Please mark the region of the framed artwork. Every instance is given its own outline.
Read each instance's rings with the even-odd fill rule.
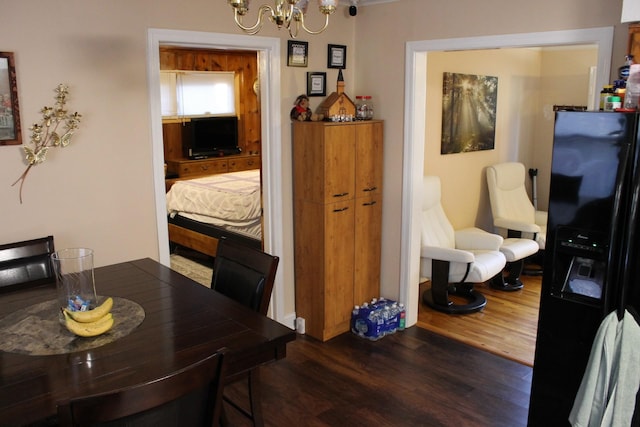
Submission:
[[[288,59],[287,66],[303,67],[307,67],[308,63],[308,42],[293,40],[288,40]]]
[[[443,75],[442,133],[441,146],[441,154],[447,154],[494,149],[498,81],[498,77],[462,74],[446,72]]]
[[[346,46],[340,45],[328,44],[328,68],[333,68],[346,69]]]
[[[307,96],[326,96],[326,72],[307,72]]]
[[[9,52],[0,52],[0,145],[18,145],[22,144],[19,111],[16,72],[13,53]]]

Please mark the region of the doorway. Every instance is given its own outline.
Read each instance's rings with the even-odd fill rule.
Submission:
[[[170,265],[164,179],[164,161],[160,93],[160,65],[159,53],[161,45],[168,45],[223,50],[249,50],[258,52],[258,57],[262,134],[262,150],[263,220],[263,240],[265,250],[272,253],[282,253],[284,245],[282,215],[282,196],[283,192],[280,174],[281,169],[281,136],[280,125],[281,121],[280,72],[280,38],[160,29],[149,29],[147,46],[148,84],[153,155],[154,187],[158,241],[159,261],[166,266]],[[285,260],[281,260],[274,285],[271,314],[276,321],[287,324],[284,311],[284,298],[283,271],[294,268]]]
[[[407,301],[407,325],[416,325],[420,301],[419,280],[420,226],[420,199],[414,195],[419,194],[419,186],[424,174],[424,149],[426,130],[424,118],[426,114],[427,86],[427,64],[429,52],[455,50],[466,50],[529,47],[537,47],[584,44],[593,44],[597,46],[598,52],[597,75],[595,79],[595,87],[601,87],[609,81],[613,35],[613,27],[591,29],[562,31],[467,38],[409,42],[406,46],[405,64],[406,76],[404,132],[403,173],[400,285],[400,301]]]

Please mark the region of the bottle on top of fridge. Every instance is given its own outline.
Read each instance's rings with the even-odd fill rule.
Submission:
[[[606,99],[608,96],[612,96],[614,94],[613,85],[605,85],[600,93],[600,99],[599,110],[603,111],[605,106]]]
[[[625,64],[619,68],[618,72],[619,78],[625,80],[625,81],[628,79],[630,70],[630,66],[634,63],[634,59],[633,55],[630,55],[630,54],[625,56]]]
[[[640,64],[632,64],[630,67],[629,76],[627,80],[626,90],[625,94],[624,107],[625,110],[635,110],[638,108],[638,104],[640,95]]]

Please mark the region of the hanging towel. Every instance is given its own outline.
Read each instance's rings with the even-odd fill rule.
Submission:
[[[630,426],[635,408],[636,394],[640,385],[640,327],[631,313],[625,310],[623,319],[618,321],[617,312],[612,312],[604,319],[597,332],[586,369],[569,418],[571,425],[575,427],[611,427]]]

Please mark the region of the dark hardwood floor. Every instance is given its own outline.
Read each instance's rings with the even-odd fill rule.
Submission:
[[[487,297],[487,305],[481,312],[459,315],[452,315],[436,311],[420,301],[418,316],[418,326],[436,333],[530,366],[533,366],[536,340],[542,276],[532,276],[522,275],[523,289],[512,292],[507,292],[493,289],[488,283],[477,284],[473,287]],[[431,286],[427,281],[420,286],[420,295]]]
[[[309,337],[299,335],[296,341],[288,345],[286,359],[261,367],[263,406],[266,426],[483,426],[498,426],[511,427],[526,426],[532,369],[527,366],[453,340],[415,326],[375,342],[366,341],[348,332],[324,343]],[[249,422],[236,414],[232,408],[226,407],[230,419],[235,426],[249,426]],[[238,398],[243,389],[234,384],[225,391]]]
[[[513,427],[526,426],[532,373],[531,363],[535,344],[535,324],[539,299],[540,277],[524,277],[525,290],[512,293],[492,291],[483,285],[479,285],[492,303],[482,314],[453,317],[432,312],[421,304],[418,320],[422,327],[416,326],[374,342],[366,341],[348,332],[324,343],[303,335],[288,345],[286,359],[261,367],[263,409],[266,427],[307,426],[311,427],[332,426],[348,427],[398,426]],[[227,386],[225,392],[237,401],[246,402],[246,386],[240,383]],[[229,406],[224,405],[232,426],[251,426],[250,422]],[[192,258],[188,252],[182,254],[206,265],[209,259]],[[499,352],[492,347],[491,341],[497,341]],[[424,329],[427,321],[435,331]],[[508,326],[500,330],[495,324]]]

